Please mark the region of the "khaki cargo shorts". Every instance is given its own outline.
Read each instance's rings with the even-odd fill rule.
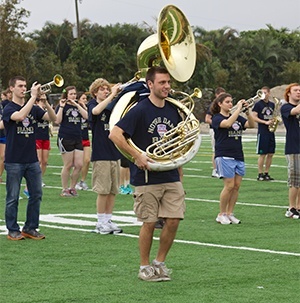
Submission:
[[[154,184],[155,185],[137,186],[135,187],[134,198],[134,211],[137,217],[138,221],[147,222],[156,222],[158,218],[176,218],[183,219],[186,207],[184,199],[185,195],[183,187],[181,182],[170,182],[172,183]]]

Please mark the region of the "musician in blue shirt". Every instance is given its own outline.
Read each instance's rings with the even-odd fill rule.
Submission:
[[[300,84],[296,83],[292,83],[286,87],[284,97],[287,103],[283,104],[281,108],[281,114],[286,130],[286,134],[285,153],[288,165],[289,206],[284,216],[296,219],[300,219]]]
[[[248,120],[240,115],[242,108],[248,106],[246,100],[240,100],[237,104],[236,109],[231,115],[232,103],[232,96],[227,93],[223,93],[216,98],[213,102],[211,109],[213,115],[212,124],[215,134],[215,160],[219,177],[223,179],[224,186],[220,196],[220,212],[216,219],[217,222],[223,224],[238,224],[242,222],[235,217],[233,211],[238,198],[238,194],[242,179],[245,173],[245,169],[244,156],[242,146],[242,132],[247,128],[253,128],[255,124],[253,119],[249,112],[246,112]]]
[[[146,150],[147,147],[157,141],[169,130],[174,128],[182,120],[178,112],[178,109],[164,99],[167,98],[171,88],[171,84],[170,75],[166,69],[161,67],[156,66],[151,68],[147,71],[146,78],[146,82],[150,90],[150,96],[142,100],[129,110],[126,114],[112,129],[109,138],[122,150],[130,155],[135,159],[135,163],[130,163],[130,183],[135,186],[134,199],[134,210],[138,220],[143,222],[140,231],[139,238],[140,260],[140,269],[138,274],[138,278],[145,281],[165,281],[170,280],[170,271],[165,264],[165,260],[174,240],[179,224],[180,220],[184,218],[185,207],[184,196],[185,196],[178,169],[174,169],[167,171],[151,171],[148,163],[153,161],[153,160],[129,145],[125,137],[129,138],[142,150]],[[150,264],[150,253],[155,225],[158,218],[165,218],[165,223],[161,233],[158,251],[155,259]]]
[[[102,234],[120,233],[122,230],[117,224],[112,221],[112,214],[114,206],[116,193],[117,195],[119,191],[119,160],[122,156],[110,139],[109,141],[109,122],[111,111],[107,107],[112,101],[119,91],[120,84],[117,84],[111,87],[108,81],[102,78],[97,78],[90,86],[90,93],[93,98],[88,104],[88,118],[92,133],[92,153],[91,157],[92,167],[92,190],[97,193],[96,205],[97,211],[97,222],[95,232]]]
[[[275,140],[275,134],[269,130],[269,125],[272,123],[273,119],[275,104],[269,100],[270,94],[270,87],[264,86],[261,90],[265,95],[264,99],[258,101],[254,106],[252,110],[253,120],[258,123],[257,142],[257,146],[256,153],[259,155],[258,160],[258,174],[257,181],[266,181],[275,180],[269,174],[269,170],[272,163],[273,156],[275,152],[276,143]]]
[[[3,122],[6,132],[5,171],[6,169],[6,201],[5,218],[8,231],[8,239],[13,240],[20,240],[26,237],[34,239],[45,239],[44,235],[37,231],[39,224],[40,205],[42,198],[42,176],[36,150],[36,138],[35,134],[38,120],[42,119],[55,121],[56,116],[51,106],[47,104],[47,112],[34,104],[40,89],[40,84],[34,83],[31,89],[31,98],[25,104],[26,80],[20,76],[16,76],[9,81],[9,87],[13,94],[12,101],[8,103],[3,112]],[[17,216],[19,197],[21,182],[24,176],[30,196],[28,202],[26,220],[21,233],[19,225],[17,222]]]

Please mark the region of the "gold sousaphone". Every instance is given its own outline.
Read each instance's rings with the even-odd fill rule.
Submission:
[[[193,32],[184,14],[175,5],[168,5],[161,10],[158,20],[158,33],[150,36],[143,41],[138,50],[137,55],[137,62],[140,78],[144,78],[148,69],[152,66],[159,65],[162,61],[165,66],[173,78],[180,82],[184,82],[190,79],[194,71],[196,63],[196,49]],[[201,91],[196,88],[193,94],[189,95],[183,92],[171,91],[172,96],[165,99],[177,107],[183,119],[178,125],[164,134],[159,141],[152,144],[144,151],[139,148],[131,139],[127,139],[129,145],[130,145],[141,153],[146,153],[148,157],[156,162],[149,164],[150,169],[156,171],[164,171],[173,169],[181,166],[188,162],[195,156],[199,149],[201,142],[199,121],[192,112],[194,108],[194,102],[193,97],[201,98]],[[124,94],[118,101],[113,109],[110,119],[110,129],[137,103],[136,91],[132,91]],[[132,162],[134,161],[130,155],[121,150],[119,151]],[[172,98],[178,95],[179,99]]]

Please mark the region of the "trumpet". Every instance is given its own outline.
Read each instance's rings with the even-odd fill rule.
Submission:
[[[261,90],[257,90],[256,95],[253,97],[246,100],[245,102],[248,106],[243,105],[241,112],[246,112],[248,109],[253,107],[256,100],[260,100],[265,98],[265,93]],[[230,112],[231,114],[235,112],[237,108],[237,104],[230,109]]]
[[[53,80],[45,84],[41,85],[40,90],[40,94],[45,94],[51,92],[51,85],[54,85],[58,87],[62,87],[64,83],[64,80],[62,76],[58,74],[56,74],[53,78]],[[29,90],[25,92],[25,94],[31,92],[31,90]]]

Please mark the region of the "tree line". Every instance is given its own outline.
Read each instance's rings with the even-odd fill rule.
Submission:
[[[133,78],[137,70],[137,51],[143,40],[157,31],[144,24],[120,24],[101,26],[86,19],[80,22],[80,38],[75,38],[73,32],[75,25],[66,20],[61,24],[54,24],[48,21],[42,29],[26,34],[24,32],[30,12],[16,6],[21,1],[17,0],[2,0],[0,7],[0,89],[5,89],[11,76],[22,75],[26,78],[29,85],[35,81],[43,84],[50,82],[55,74],[61,74],[65,81],[65,85],[75,85],[79,91],[87,91],[91,83],[98,77],[103,77],[113,83],[120,82],[124,83]],[[196,104],[196,115],[201,118],[213,96],[214,87],[222,86],[233,95],[235,100],[252,97],[258,89],[265,85],[270,87],[295,82],[300,82],[300,30],[290,30],[286,28],[275,29],[270,25],[265,29],[239,32],[229,27],[208,31],[201,27],[194,26],[193,31],[195,38],[197,55],[195,71],[192,77],[185,83],[174,82],[174,88],[191,94],[196,86],[202,90],[203,96]],[[53,87],[53,93],[61,93],[61,88]]]

